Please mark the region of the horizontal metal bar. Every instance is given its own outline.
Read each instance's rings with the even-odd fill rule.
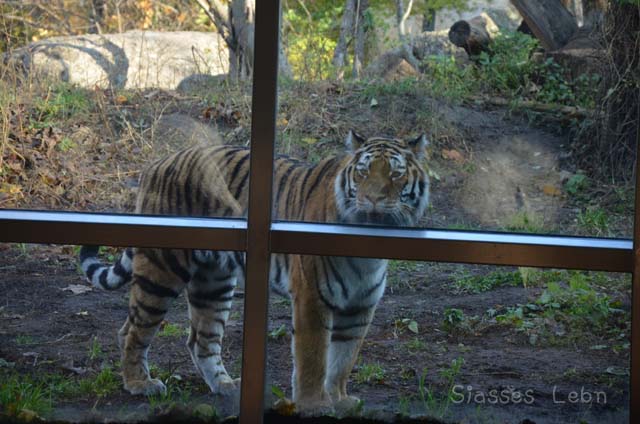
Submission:
[[[233,250],[240,251],[246,249],[246,221],[238,219],[171,217],[64,212],[9,210],[0,210],[0,242],[54,243],[59,244],[82,244],[171,248],[189,248],[219,250]]]
[[[504,265],[629,272],[633,269],[632,240],[555,236],[420,229],[393,229],[325,224],[278,222],[272,224],[271,239],[271,250],[275,253],[290,253],[335,256],[377,257],[395,259]]]

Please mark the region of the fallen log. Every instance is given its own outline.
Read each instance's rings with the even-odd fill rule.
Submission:
[[[564,6],[560,0],[511,0],[511,2],[516,8],[530,29],[545,49],[549,51],[558,49],[564,46],[574,34],[578,28],[576,20]]]
[[[517,110],[530,110],[536,112],[549,113],[563,116],[565,118],[571,118],[582,119],[591,115],[592,111],[578,106],[570,106],[547,103],[542,103],[530,100],[511,100],[500,97],[472,97],[471,100],[477,104],[487,104],[495,106],[505,106]]]
[[[455,45],[464,49],[470,57],[478,55],[484,51],[489,51],[489,46],[492,40],[487,27],[487,20],[482,16],[478,16],[468,20],[461,20],[454,23],[451,27],[448,34],[449,40]]]

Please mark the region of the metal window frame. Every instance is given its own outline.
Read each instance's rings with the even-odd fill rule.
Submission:
[[[630,423],[640,420],[640,215],[640,173],[636,172],[634,240],[626,240],[420,229],[388,229],[321,224],[282,222],[271,223],[271,201],[277,96],[278,47],[280,26],[280,0],[256,1],[255,50],[252,113],[250,188],[248,220],[161,217],[65,212],[50,212],[0,209],[0,242],[13,242],[104,245],[229,250],[247,251],[247,277],[245,296],[240,423],[257,423],[262,421],[264,409],[269,258],[272,253],[288,253],[392,258],[414,260],[601,270],[629,273],[633,274],[630,395]]]

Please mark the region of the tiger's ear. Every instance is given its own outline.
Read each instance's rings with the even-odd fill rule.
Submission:
[[[418,159],[423,159],[425,155],[425,150],[429,144],[429,141],[424,133],[415,139],[408,141],[408,145]]]
[[[348,134],[345,141],[346,146],[348,151],[354,152],[361,147],[366,140],[363,136],[357,133],[351,129]]]

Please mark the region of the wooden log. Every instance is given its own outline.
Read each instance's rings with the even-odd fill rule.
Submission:
[[[556,50],[564,46],[569,40],[578,28],[575,18],[571,14],[563,5],[560,0],[510,0],[519,12],[528,26],[546,50]]]
[[[449,40],[455,45],[463,48],[470,57],[479,55],[482,51],[488,51],[491,41],[491,37],[487,29],[487,23],[484,17],[478,16],[468,20],[461,20],[454,23],[451,27],[448,34]]]

